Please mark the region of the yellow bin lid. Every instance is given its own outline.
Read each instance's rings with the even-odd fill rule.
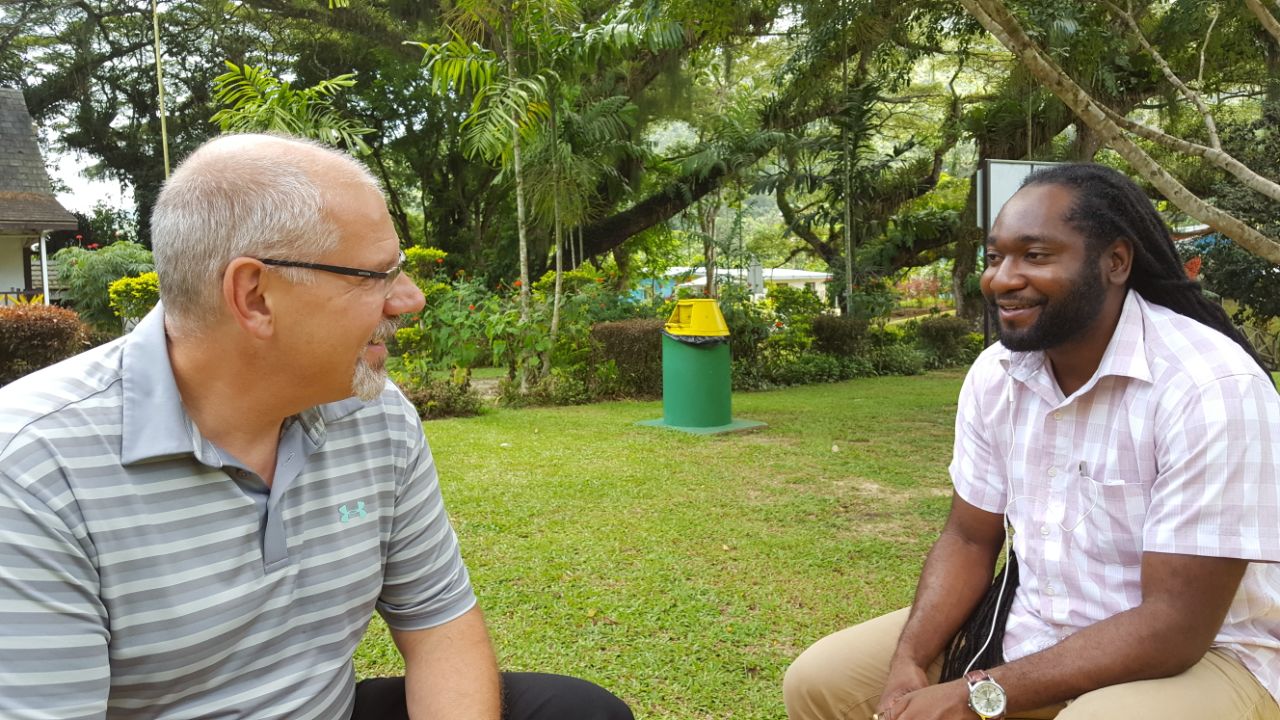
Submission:
[[[729,336],[730,332],[716,300],[712,299],[683,299],[678,301],[676,306],[664,327],[667,333],[673,335],[714,337],[719,336]]]

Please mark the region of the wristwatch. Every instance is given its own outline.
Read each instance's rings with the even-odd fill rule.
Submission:
[[[964,675],[969,691],[969,707],[983,720],[995,720],[1003,717],[1006,710],[1007,701],[1005,691],[985,670],[974,670]]]

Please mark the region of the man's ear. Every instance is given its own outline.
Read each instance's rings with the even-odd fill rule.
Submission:
[[[274,316],[267,290],[270,280],[267,269],[261,262],[252,258],[239,257],[232,260],[224,272],[222,280],[222,292],[225,305],[233,320],[245,333],[257,339],[267,339],[272,335]]]
[[[1113,286],[1126,287],[1131,272],[1134,253],[1132,241],[1122,238],[1114,241],[1103,255],[1104,271],[1108,279]]]

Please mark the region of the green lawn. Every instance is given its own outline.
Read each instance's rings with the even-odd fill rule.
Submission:
[[[660,403],[623,402],[571,408],[500,410],[478,418],[426,422],[425,426],[439,465],[443,490],[504,668],[568,673],[598,681],[630,702],[640,718],[782,718],[780,679],[789,661],[812,641],[828,632],[908,603],[919,567],[945,515],[949,496],[947,473],[955,400],[963,374],[955,371],[910,378],[883,378],[735,396],[735,416],[768,422],[768,429],[740,435],[698,437],[633,423],[662,415]],[[399,673],[402,667],[380,620],[376,619],[356,660],[360,675]]]

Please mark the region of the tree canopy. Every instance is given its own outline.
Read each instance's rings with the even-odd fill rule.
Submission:
[[[447,250],[449,267],[493,281],[538,278],[561,250],[568,265],[680,256],[704,260],[716,251],[738,263],[764,246],[744,236],[771,237],[768,261],[808,264],[852,279],[954,258],[953,290],[963,300],[977,261],[975,198],[965,181],[983,159],[1098,160],[1131,172],[1191,220],[1207,223],[1267,262],[1280,263],[1275,200],[1280,200],[1272,145],[1280,126],[1280,26],[1265,2],[1197,0],[797,0],[650,0],[646,2],[469,0],[446,5],[406,0],[356,0],[336,8],[308,0],[172,0],[159,3],[171,152],[177,159],[236,120],[273,117],[285,128],[298,109],[356,148],[383,182],[402,241]],[[22,87],[34,117],[59,146],[96,159],[95,173],[133,185],[139,218],[146,218],[164,174],[149,11],[121,0],[12,0],[0,8],[0,84]],[[678,252],[680,232],[702,238]]]

